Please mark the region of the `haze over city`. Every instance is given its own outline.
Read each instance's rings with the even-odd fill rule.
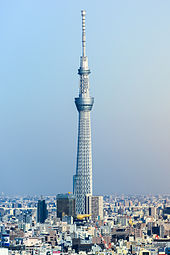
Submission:
[[[92,126],[92,143],[94,192],[98,194],[131,193],[165,193],[169,191],[170,169],[170,120],[169,116],[170,108],[169,98],[170,92],[170,75],[169,71],[170,59],[170,21],[169,14],[170,2],[153,0],[131,1],[75,1],[38,0],[20,1],[0,2],[0,30],[1,34],[0,47],[0,110],[1,121],[0,130],[0,147],[1,191],[7,194],[56,194],[62,192],[72,191],[73,175],[76,169],[77,131],[78,114],[73,99],[78,96],[79,80],[77,73],[81,51],[81,32],[80,11],[84,8],[87,12],[87,53],[91,70],[90,81],[90,94],[96,98],[91,114]]]

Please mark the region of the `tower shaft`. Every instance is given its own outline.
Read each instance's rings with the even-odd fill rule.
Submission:
[[[85,21],[85,11],[82,11],[82,55],[80,59],[80,68],[78,69],[78,73],[80,76],[80,80],[79,97],[75,98],[75,102],[77,109],[79,113],[78,134],[77,158],[76,174],[73,179],[73,191],[76,198],[76,214],[85,214],[85,198],[87,194],[92,195],[92,160],[91,137],[91,129],[90,112],[92,108],[94,102],[94,98],[90,97],[89,88],[89,77],[90,71],[88,67],[88,59],[85,55],[86,50]]]

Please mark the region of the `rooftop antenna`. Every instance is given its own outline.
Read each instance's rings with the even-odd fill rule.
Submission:
[[[82,56],[85,57],[86,45],[86,41],[85,26],[85,19],[86,11],[84,10],[81,11],[82,19]]]

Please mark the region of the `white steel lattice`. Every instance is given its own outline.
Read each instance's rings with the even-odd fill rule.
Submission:
[[[85,33],[85,11],[82,11],[82,55],[80,59],[80,67],[78,71],[80,76],[80,80],[79,97],[75,99],[76,106],[79,113],[78,138],[77,155],[77,159],[76,174],[73,179],[73,191],[76,198],[76,210],[77,214],[85,214],[85,198],[87,194],[92,195],[92,160],[91,137],[91,129],[90,112],[92,108],[94,99],[89,95],[89,75],[90,71],[88,67],[88,59],[85,55],[85,44],[86,40]]]

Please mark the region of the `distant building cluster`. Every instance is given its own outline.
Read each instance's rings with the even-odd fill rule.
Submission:
[[[0,255],[17,255],[21,254],[30,255],[35,254],[42,255],[67,254],[113,254],[117,255],[124,254],[149,255],[155,255],[170,254],[170,195],[152,196],[104,196],[104,198],[99,196],[86,196],[86,214],[76,214],[75,203],[75,198],[73,194],[70,193],[66,194],[60,194],[39,199],[38,197],[0,197]]]

